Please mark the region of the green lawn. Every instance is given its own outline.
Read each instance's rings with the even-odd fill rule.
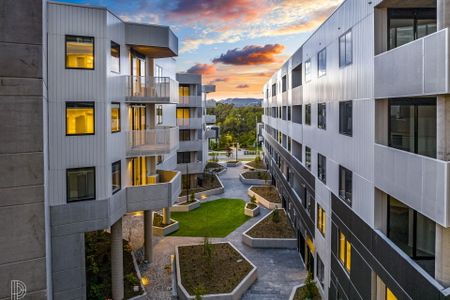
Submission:
[[[211,237],[225,237],[241,225],[247,221],[250,217],[244,215],[244,211],[245,201],[238,199],[230,199],[225,198],[210,202],[202,203],[200,208],[197,209],[190,212],[175,212],[171,214],[172,218],[180,222],[180,229],[172,234],[174,236],[179,236],[202,237],[206,236]]]

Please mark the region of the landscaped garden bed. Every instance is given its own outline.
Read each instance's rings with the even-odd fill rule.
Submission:
[[[187,212],[191,211],[200,207],[200,201],[196,199],[195,198],[195,193],[191,193],[191,194],[188,200],[180,203],[178,203],[170,208],[170,211],[173,212]]]
[[[169,223],[164,225],[163,221],[163,217],[161,214],[154,212],[153,215],[153,234],[156,236],[165,236],[170,234],[179,230],[179,222],[173,219],[170,219]]]
[[[260,206],[255,203],[246,203],[244,211],[244,214],[251,217],[254,217],[260,214]]]
[[[275,209],[269,214],[254,225],[242,235],[242,242],[249,246],[256,248],[284,248],[295,249],[297,246],[297,242],[295,234],[284,209]]]
[[[245,165],[246,168],[254,170],[265,170],[266,168],[266,166],[261,158],[257,157],[255,160],[248,162]]]
[[[258,170],[260,171],[248,171],[240,174],[240,181],[245,184],[254,185],[263,185],[267,184],[270,179],[270,174],[266,171]]]
[[[240,299],[245,292],[253,283],[257,278],[256,267],[250,262],[230,243],[225,243],[211,244],[207,238],[201,245],[176,246],[177,282],[178,296],[182,299],[194,299],[199,296],[202,299]]]
[[[251,186],[248,190],[248,194],[250,197],[255,196],[256,198],[257,203],[261,204],[267,208],[271,209],[280,208],[281,208],[281,199],[277,190],[276,187],[269,185],[265,185],[267,186]]]
[[[216,174],[212,174],[204,173],[203,178],[200,185],[196,187],[192,187],[188,189],[184,187],[181,192],[178,200],[182,202],[186,201],[186,197],[187,193],[192,194],[190,193],[194,192],[196,198],[201,198],[205,196],[215,195],[224,193],[224,187],[218,176]]]
[[[226,167],[216,162],[209,162],[206,164],[205,171],[207,172],[216,173],[214,174],[219,174],[226,170]]]
[[[87,295],[87,299],[112,299],[111,289],[112,285],[111,280],[111,234],[105,231],[96,231],[94,232],[89,232],[85,234],[85,251]],[[139,277],[134,265],[131,248],[125,239],[123,242],[123,257],[124,279],[124,295],[126,300],[143,294],[144,292],[140,283]]]
[[[241,161],[235,160],[229,160],[231,161],[227,161],[226,164],[227,167],[236,167],[240,165],[241,163]]]
[[[308,276],[304,284],[299,285],[294,287],[289,298],[289,300],[321,300],[322,298],[313,279],[312,280],[312,275],[308,272]]]

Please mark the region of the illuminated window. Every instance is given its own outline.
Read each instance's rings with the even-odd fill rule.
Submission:
[[[113,133],[118,132],[120,132],[121,128],[120,123],[120,104],[118,103],[112,103],[111,106],[111,130]]]
[[[322,234],[324,236],[325,236],[326,228],[326,214],[324,209],[319,205],[317,205],[317,227]]]
[[[121,162],[120,160],[118,161],[113,163],[112,166],[112,192],[113,194],[117,192],[121,189]]]
[[[397,300],[397,298],[394,294],[390,289],[386,287],[386,300]]]
[[[190,118],[190,110],[187,108],[177,108],[176,113],[177,111],[177,119],[186,119]]]
[[[65,39],[66,53],[66,68],[71,69],[94,69],[94,38],[92,37],[76,36],[66,35]]]
[[[67,189],[67,202],[91,200],[95,199],[95,167],[91,167],[87,168],[67,169],[66,171]]]
[[[339,249],[339,260],[342,264],[348,273],[351,269],[351,245],[344,234],[341,232],[339,232],[338,251]]]
[[[66,102],[66,135],[90,135],[95,133],[95,106],[94,102]]]
[[[189,96],[190,94],[190,90],[189,86],[181,85],[179,87],[179,95],[182,96]]]
[[[111,42],[111,71],[116,73],[120,73],[120,45],[112,41]]]

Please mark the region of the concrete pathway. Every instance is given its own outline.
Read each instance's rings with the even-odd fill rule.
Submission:
[[[251,219],[224,238],[211,239],[215,242],[230,241],[258,268],[258,279],[241,299],[248,300],[266,300],[287,299],[293,287],[303,282],[306,277],[306,272],[301,258],[296,250],[273,249],[253,249],[241,243],[241,234],[270,212],[266,209],[262,209],[260,216]],[[150,283],[146,288],[150,299],[161,300],[170,299],[171,292],[170,255],[174,254],[175,245],[201,243],[204,238],[194,237],[171,237],[154,237],[153,263],[149,265],[141,264],[141,274],[149,279]],[[235,168],[230,168],[220,177],[225,187],[225,194],[209,197],[207,201],[223,198],[240,198],[248,201],[247,191],[248,187],[240,182],[239,175],[243,170],[242,166]],[[124,220],[124,236],[130,238],[132,247],[137,250],[143,243],[142,216],[127,216]],[[138,258],[142,258],[142,249],[136,251]]]

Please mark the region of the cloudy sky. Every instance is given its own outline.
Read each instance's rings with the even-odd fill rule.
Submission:
[[[262,86],[275,70],[299,47],[318,25],[322,23],[343,0],[62,0],[68,2],[105,6],[125,20],[139,22],[169,25],[179,38],[180,48],[177,64],[177,71],[200,73],[204,75],[203,82],[216,84],[218,91],[210,96],[216,99],[232,97],[262,97]]]

